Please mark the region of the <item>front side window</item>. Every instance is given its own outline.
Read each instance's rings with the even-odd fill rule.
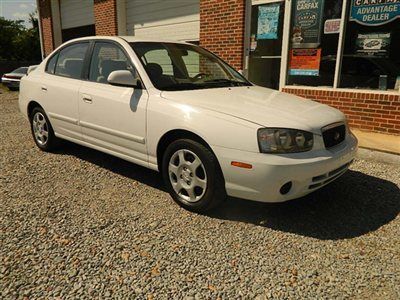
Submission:
[[[121,70],[131,70],[133,69],[127,57],[121,49],[116,45],[112,43],[102,42],[97,42],[94,47],[91,61],[90,65],[89,78],[90,81],[102,83],[108,83],[107,79],[111,72]]]
[[[251,85],[247,80],[231,67],[220,59],[209,52],[195,45],[170,43],[148,42],[136,42],[130,44],[139,58],[155,87],[161,90],[167,90],[171,91],[197,89],[225,87],[240,86],[249,86]]]
[[[54,74],[55,70],[55,66],[58,58],[59,53],[58,53],[54,55],[49,59],[49,60],[47,64],[46,71],[47,73]]]
[[[55,74],[62,76],[76,79],[80,79],[82,72],[84,60],[89,44],[90,43],[79,43],[68,46],[60,51],[56,65],[55,70]]]

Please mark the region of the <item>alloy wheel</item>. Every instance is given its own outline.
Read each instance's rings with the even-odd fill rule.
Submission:
[[[48,125],[44,116],[41,112],[36,112],[34,116],[33,117],[32,125],[35,138],[38,144],[42,146],[46,144],[48,140],[49,134],[49,129]]]
[[[206,192],[207,186],[207,175],[203,164],[199,157],[192,151],[185,149],[180,149],[171,156],[168,167],[170,182],[175,192],[182,200],[190,203],[194,203],[200,201]]]

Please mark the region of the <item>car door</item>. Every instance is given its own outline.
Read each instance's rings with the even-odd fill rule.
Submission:
[[[53,128],[58,135],[75,139],[81,140],[82,136],[80,127],[78,123],[79,119],[78,102],[79,89],[82,82],[82,74],[85,57],[89,48],[89,42],[80,42],[66,46],[52,56],[47,63],[46,70],[41,79],[41,92],[42,96],[41,103],[51,121]]]
[[[110,85],[107,81],[108,75],[112,72],[118,70],[130,70],[136,77],[136,72],[128,56],[120,45],[114,42],[100,41],[96,41],[93,47],[87,79],[80,87],[79,94],[79,107],[80,123],[82,130],[84,140],[93,145],[131,158],[139,163],[147,163],[146,132],[146,110],[148,98],[147,90],[136,88]]]

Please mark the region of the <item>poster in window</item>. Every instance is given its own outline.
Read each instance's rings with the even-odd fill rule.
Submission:
[[[289,75],[298,76],[319,76],[319,72],[321,59],[321,49],[292,49],[290,55],[289,71]]]
[[[329,19],[325,21],[324,28],[324,34],[338,34],[340,31],[341,19]]]
[[[356,51],[358,55],[366,56],[371,57],[389,57],[389,52],[391,41],[391,33],[369,33],[367,34],[358,34],[356,41]]]
[[[258,6],[258,17],[257,40],[273,40],[278,39],[278,29],[280,12],[280,8],[281,4],[279,3],[273,3],[273,4]]]
[[[294,15],[292,31],[292,48],[315,48],[319,47],[320,43],[322,27],[322,23],[324,4],[324,0],[294,0]]]
[[[350,21],[354,21],[360,24],[367,26],[379,26],[390,22],[400,17],[400,0],[352,0],[351,6],[350,17]]]

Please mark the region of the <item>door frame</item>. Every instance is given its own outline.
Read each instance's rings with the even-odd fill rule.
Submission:
[[[280,69],[279,88],[280,92],[286,84],[287,73],[289,44],[291,11],[292,7],[292,0],[246,0],[245,7],[245,26],[244,43],[243,74],[248,77],[249,64],[250,48],[251,24],[251,13],[253,5],[257,5],[273,3],[280,2],[285,2],[285,7],[284,14],[282,40],[281,63]]]

